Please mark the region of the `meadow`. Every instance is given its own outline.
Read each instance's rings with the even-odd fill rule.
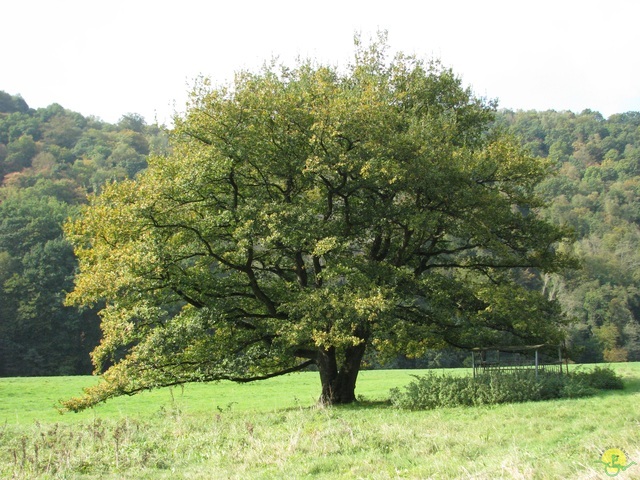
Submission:
[[[318,373],[306,372],[252,384],[238,385],[227,382],[187,385],[183,388],[161,389],[135,396],[115,399],[85,412],[60,414],[55,407],[58,400],[78,395],[82,387],[98,380],[92,377],[0,378],[0,478],[5,479],[218,479],[344,478],[383,479],[395,478],[422,479],[587,479],[608,478],[600,460],[604,451],[612,447],[625,450],[631,460],[639,463],[616,475],[619,480],[640,478],[640,363],[612,364],[625,381],[625,390],[601,392],[595,397],[481,407],[442,408],[430,411],[406,411],[393,408],[386,402],[390,389],[408,384],[419,371],[398,370],[362,371],[358,381],[359,404],[339,407],[322,407],[315,404],[319,391]],[[445,372],[457,375],[469,374],[465,369]]]

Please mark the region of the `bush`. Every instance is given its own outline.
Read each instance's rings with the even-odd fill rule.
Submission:
[[[400,408],[416,410],[444,407],[484,405],[526,401],[534,399],[540,399],[543,383],[537,382],[534,375],[525,372],[514,374],[493,374],[483,375],[476,378],[440,376],[433,373],[422,376],[413,376],[417,379],[405,387],[404,392],[396,388],[391,391],[391,403]]]
[[[423,376],[414,376],[415,380],[405,387],[403,391],[397,388],[391,390],[390,395],[391,404],[399,408],[417,410],[444,407],[487,405],[568,398],[576,398],[594,395],[598,389],[622,388],[622,379],[610,369],[597,367],[593,371],[586,373],[574,373],[569,375],[547,374],[542,373],[536,378],[535,373],[530,371],[484,374],[477,377],[453,377],[431,373]]]
[[[569,376],[566,381],[559,393],[559,396],[555,398],[579,398],[583,397],[592,396],[598,393],[596,389],[586,384],[579,379],[573,376]]]
[[[577,372],[572,375],[582,380],[587,385],[595,389],[608,390],[619,390],[625,388],[621,377],[617,374],[609,367],[600,367],[596,366],[594,369],[588,372]]]

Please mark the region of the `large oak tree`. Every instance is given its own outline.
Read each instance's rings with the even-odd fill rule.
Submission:
[[[195,87],[187,114],[176,120],[170,156],[150,158],[148,169],[136,179],[108,185],[67,229],[81,264],[70,303],[106,305],[102,312],[103,339],[92,358],[104,381],[65,405],[74,411],[118,395],[184,382],[229,379],[242,382],[262,379],[315,366],[319,371],[324,403],[352,403],[357,377],[366,348],[374,348],[380,355],[419,354],[429,347],[487,345],[501,341],[558,340],[559,308],[517,282],[524,270],[552,271],[568,261],[556,246],[566,235],[536,215],[542,205],[533,187],[549,174],[549,164],[526,155],[514,140],[493,126],[495,104],[473,95],[452,72],[439,64],[401,55],[387,60],[384,40],[366,46],[357,42],[354,62],[345,70],[303,61],[291,68],[273,64],[256,73],[240,72],[230,86],[214,87],[204,80]]]

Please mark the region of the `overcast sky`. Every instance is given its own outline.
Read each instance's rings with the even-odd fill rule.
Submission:
[[[297,56],[310,57],[335,65],[344,65],[351,59],[355,31],[367,39],[380,29],[387,30],[391,48],[426,58],[436,57],[454,70],[477,95],[498,99],[500,108],[581,111],[587,107],[605,115],[640,109],[640,0],[427,0],[419,1],[397,0],[314,0],[209,1],[201,0],[162,1],[134,0],[3,0],[0,10],[3,18],[0,33],[0,90],[21,95],[33,109],[56,102],[68,109],[115,123],[125,113],[140,113],[149,122],[169,123],[174,111],[183,111],[187,92],[198,75],[210,76],[214,82],[225,83],[238,69],[255,69],[274,55],[291,65]]]

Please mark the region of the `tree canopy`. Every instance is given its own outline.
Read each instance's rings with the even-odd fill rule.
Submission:
[[[240,72],[229,86],[213,86],[205,79],[195,87],[187,114],[176,120],[170,155],[149,157],[148,168],[132,180],[108,184],[66,229],[81,265],[69,302],[78,305],[107,305],[101,310],[103,338],[92,357],[104,381],[88,389],[83,397],[65,402],[67,409],[78,410],[113,397],[160,386],[224,379],[245,382],[313,367],[319,369],[324,403],[353,402],[356,380],[365,350],[372,349],[382,356],[403,352],[413,356],[443,346],[469,347],[499,342],[560,341],[562,316],[556,303],[523,286],[526,276],[536,271],[551,272],[572,263],[561,247],[568,233],[537,215],[543,203],[534,189],[551,171],[551,162],[530,156],[513,137],[495,125],[495,103],[476,97],[452,72],[438,64],[399,54],[388,60],[384,40],[367,45],[357,43],[354,61],[344,70],[306,60],[291,68],[273,63],[256,72]]]

